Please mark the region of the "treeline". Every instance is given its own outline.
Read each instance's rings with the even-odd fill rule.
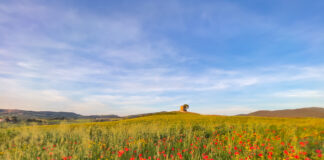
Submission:
[[[2,122],[13,123],[27,122],[31,123],[32,122],[41,123],[45,123],[46,121],[44,120],[33,118],[22,119],[16,116],[9,116],[11,117],[0,118],[1,119],[2,119],[2,121]]]

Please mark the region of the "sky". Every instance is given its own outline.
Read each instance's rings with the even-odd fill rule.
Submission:
[[[40,0],[14,0],[12,1],[0,1],[0,108],[45,111],[68,111],[86,115],[99,114],[114,114],[121,115],[178,110],[179,106],[186,103],[190,105],[189,111],[205,114],[233,115],[261,110],[285,109],[316,106],[324,107],[324,1],[244,0],[211,1],[177,0],[139,0],[135,1],[85,0],[54,1]]]

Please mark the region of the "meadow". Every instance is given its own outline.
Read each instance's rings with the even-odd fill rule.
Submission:
[[[9,160],[65,160],[69,159],[78,160],[116,160],[120,159],[125,160],[177,160],[181,159],[206,160],[224,160],[235,159],[239,160],[270,159],[289,159],[316,160],[323,159],[324,143],[324,119],[318,118],[275,118],[224,116],[211,116],[192,113],[169,112],[131,119],[107,122],[90,122],[70,124],[46,125],[4,126],[0,127],[0,159]]]

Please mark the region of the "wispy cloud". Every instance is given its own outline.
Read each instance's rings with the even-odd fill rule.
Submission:
[[[228,106],[230,107],[222,108],[224,109],[216,108],[208,112],[203,112],[204,114],[221,115],[231,115],[246,114],[256,111],[257,111],[257,109],[249,107],[235,106]]]
[[[324,64],[301,63],[285,59],[285,64],[267,61],[279,61],[283,55],[279,44],[283,41],[307,43],[302,49],[295,49],[286,54],[291,56],[295,53],[303,58],[305,54],[319,55],[322,48],[321,27],[313,27],[297,24],[293,27],[283,26],[278,18],[252,11],[235,3],[224,2],[204,3],[194,6],[179,1],[164,3],[147,3],[134,8],[130,8],[125,11],[102,11],[104,13],[63,5],[59,2],[50,5],[45,2],[27,1],[17,1],[15,2],[0,2],[0,83],[0,107],[7,108],[18,108],[44,110],[57,110],[74,111],[85,114],[108,113],[115,113],[122,114],[164,110],[171,110],[173,105],[189,102],[192,97],[206,101],[201,107],[210,107],[214,97],[207,99],[202,95],[210,95],[233,92],[243,93],[259,87],[272,86],[277,89],[262,98],[259,103],[265,102],[274,95],[289,98],[307,97],[322,98],[321,87],[317,90],[308,89],[304,84],[320,82],[324,79]],[[256,104],[246,105],[246,107],[233,107],[226,109],[211,108],[217,113],[230,114],[250,111],[256,108]],[[304,85],[293,88],[279,88],[283,83],[298,83]],[[217,106],[242,106],[243,100],[236,99],[238,104],[217,104]],[[254,44],[253,36],[258,37],[264,37],[262,45]],[[252,38],[253,45],[245,43],[246,37]],[[252,67],[243,65],[248,62],[254,62]],[[231,42],[241,38],[240,44]],[[259,91],[256,95],[263,95],[263,91]]]
[[[324,98],[324,93],[323,91],[313,90],[288,90],[288,91],[276,93],[273,95],[280,97],[297,98]]]

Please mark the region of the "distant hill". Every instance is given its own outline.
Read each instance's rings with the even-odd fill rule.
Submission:
[[[152,115],[157,114],[161,114],[166,113],[168,112],[162,111],[163,112],[148,113],[132,115],[121,117],[117,115],[92,115],[86,116],[74,113],[75,112],[63,112],[43,111],[30,111],[14,109],[0,109],[0,118],[3,117],[11,117],[15,116],[21,119],[35,118],[46,119],[63,119],[61,118],[68,119],[101,119],[120,118],[126,118],[126,119]]]
[[[130,115],[123,117],[121,117],[117,115],[94,115],[86,116],[78,114],[71,112],[64,112],[42,111],[30,111],[14,109],[0,109],[0,118],[3,117],[11,117],[15,116],[20,119],[28,119],[32,118],[45,119],[99,119],[122,118],[134,118],[158,114],[172,113],[174,112],[168,112],[162,111],[164,112],[148,113],[142,114]],[[309,108],[292,109],[278,110],[271,111],[267,110],[262,110],[254,112],[247,114],[242,114],[236,116],[248,116],[271,117],[313,117],[324,118],[324,108],[316,107],[311,107]]]
[[[44,111],[31,111],[12,109],[0,109],[0,117],[10,117],[15,116],[21,118],[37,118],[48,119],[63,118],[70,119],[85,118],[89,119],[104,118],[119,118],[119,116],[115,115],[98,115],[86,116],[78,114],[71,112],[62,112]]]
[[[270,117],[313,117],[324,118],[324,108],[318,107],[311,107],[309,108],[292,109],[278,110],[271,111],[267,110],[262,110],[254,112],[247,114],[241,114],[237,116],[251,116]]]
[[[122,118],[134,118],[146,116],[154,115],[168,113],[170,112],[162,111],[161,112],[147,113],[141,114],[129,115]]]

